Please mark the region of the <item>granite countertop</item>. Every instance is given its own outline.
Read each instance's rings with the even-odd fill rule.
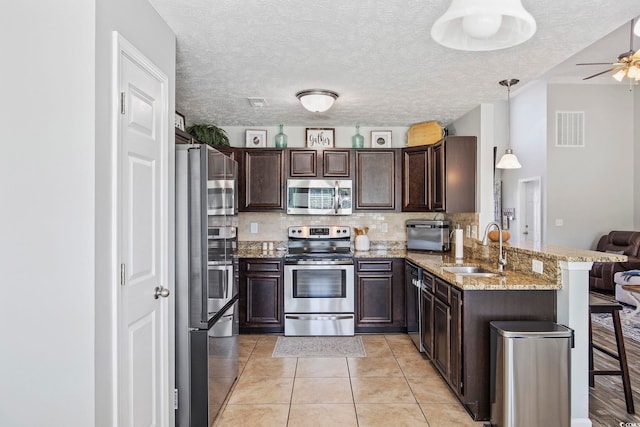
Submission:
[[[562,288],[561,270],[557,267],[560,261],[573,262],[622,262],[627,260],[627,256],[601,252],[543,245],[522,244],[517,246],[506,244],[504,249],[509,261],[507,267],[499,276],[489,277],[466,276],[445,271],[443,267],[456,266],[480,266],[487,270],[498,273],[497,266],[491,256],[491,263],[481,258],[469,256],[457,261],[450,253],[436,253],[413,251],[408,251],[400,246],[372,245],[371,251],[354,251],[355,259],[378,258],[405,258],[462,290],[532,290],[547,289],[554,290]],[[283,258],[286,254],[286,250],[263,251],[260,247],[254,245],[238,249],[238,256],[242,258]],[[540,274],[526,271],[531,268],[531,258],[544,260],[544,272]],[[497,250],[497,243],[491,243],[490,248]],[[465,245],[465,253],[472,252]]]

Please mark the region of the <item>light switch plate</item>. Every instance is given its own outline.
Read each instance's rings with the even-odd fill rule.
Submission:
[[[259,233],[258,232],[258,223],[253,222],[251,223],[250,224],[250,233],[255,234]]]

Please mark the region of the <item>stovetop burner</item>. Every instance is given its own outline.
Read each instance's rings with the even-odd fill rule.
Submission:
[[[353,263],[353,254],[351,250],[350,234],[350,228],[342,226],[293,226],[288,229],[289,242],[288,240],[288,253],[286,257],[287,263],[324,263],[322,264],[335,263],[346,264]]]

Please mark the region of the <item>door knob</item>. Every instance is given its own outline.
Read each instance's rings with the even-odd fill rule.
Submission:
[[[170,290],[166,288],[160,287],[155,287],[154,292],[154,298],[157,299],[160,297],[164,297],[165,298],[169,296],[170,294]]]

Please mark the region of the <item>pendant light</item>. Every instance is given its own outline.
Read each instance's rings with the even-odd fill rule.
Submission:
[[[523,7],[520,0],[452,0],[450,7],[434,24],[431,30],[431,36],[438,43],[449,48],[468,51],[487,51],[508,48],[524,42],[533,36],[537,29],[535,19]]]
[[[336,92],[323,89],[311,89],[298,92],[296,96],[300,101],[305,109],[312,112],[323,112],[328,110],[339,96]]]
[[[510,91],[511,87],[519,82],[519,79],[500,80],[499,84],[507,87],[508,93],[508,98],[507,131],[507,148],[504,154],[496,165],[496,168],[503,169],[517,169],[522,167],[517,158],[510,147]]]

